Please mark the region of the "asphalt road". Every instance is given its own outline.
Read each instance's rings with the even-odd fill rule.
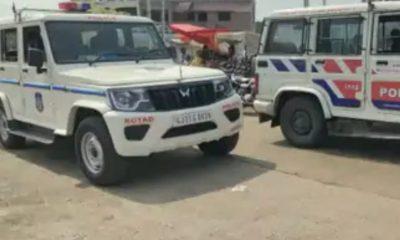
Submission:
[[[31,145],[27,149],[9,152],[0,149],[0,240],[46,239],[63,240],[172,239],[214,239],[219,240],[232,239],[272,239],[305,239],[347,239],[351,240],[380,239],[400,239],[400,142],[375,141],[360,139],[331,139],[327,145],[317,150],[302,150],[291,147],[284,140],[279,129],[272,129],[265,125],[258,124],[256,118],[250,115],[246,118],[240,144],[233,156],[222,159],[206,159],[195,149],[186,149],[156,155],[147,159],[135,160],[129,181],[122,186],[110,188],[98,188],[90,185],[76,166],[71,145],[68,141],[60,141],[52,146]]]

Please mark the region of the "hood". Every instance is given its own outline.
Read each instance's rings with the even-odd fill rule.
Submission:
[[[180,67],[179,65],[173,64],[158,64],[143,64],[109,65],[88,66],[83,68],[77,68],[70,70],[66,70],[60,73],[62,76],[82,84],[101,86],[114,86],[125,85],[148,84],[154,83],[154,84],[166,82],[177,82],[182,79],[186,81],[213,78],[223,77],[225,76],[223,72],[218,70],[206,68],[185,66]]]

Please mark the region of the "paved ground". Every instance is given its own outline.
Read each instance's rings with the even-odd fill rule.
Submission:
[[[232,239],[268,239],[273,240],[288,239],[303,240],[318,239],[362,240],[369,239],[400,239],[400,143],[365,140],[333,139],[324,148],[317,150],[298,150],[287,145],[278,129],[271,129],[266,125],[259,125],[256,118],[249,116],[246,121],[240,144],[233,157],[221,160],[213,159],[205,160],[199,152],[193,149],[186,149],[154,156],[150,159],[138,161],[128,183],[120,187],[100,189],[89,185],[75,165],[71,146],[65,142],[60,142],[50,148],[36,145],[24,150],[9,152],[0,150],[0,240],[47,239],[64,240],[171,239],[214,239],[219,240]]]

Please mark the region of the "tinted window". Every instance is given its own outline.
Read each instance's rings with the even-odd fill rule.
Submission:
[[[208,21],[208,14],[205,12],[202,12],[198,13],[198,21],[200,22],[204,22]]]
[[[400,53],[400,15],[396,16],[383,16],[379,18],[378,37],[378,53]]]
[[[18,60],[18,55],[17,34],[17,30],[15,29],[9,29],[1,31],[1,44],[2,48],[1,55],[1,59],[2,61],[11,62],[17,62]]]
[[[358,18],[349,18],[347,19],[331,19],[319,20],[318,23],[317,47],[316,52],[323,54],[350,55],[357,55],[361,54],[362,46],[362,19]]]
[[[231,21],[231,13],[229,12],[219,12],[218,15],[218,20],[221,21]]]
[[[195,13],[193,12],[189,12],[187,15],[187,20],[189,21],[193,21],[191,22],[195,21]]]
[[[286,21],[272,22],[270,26],[269,31],[267,42],[265,49],[265,53],[280,54],[301,54],[305,52],[306,26],[306,22],[303,20],[296,20],[292,21]]]

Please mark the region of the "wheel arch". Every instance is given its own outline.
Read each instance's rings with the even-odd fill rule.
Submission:
[[[67,135],[69,136],[73,135],[77,127],[82,120],[88,117],[92,116],[96,116],[103,117],[103,114],[109,111],[110,109],[107,104],[97,102],[87,101],[78,101],[72,107],[68,116],[67,131]]]
[[[6,115],[8,120],[12,120],[13,118],[12,110],[11,105],[8,98],[5,93],[0,92],[0,109],[1,107],[4,111]]]
[[[274,108],[275,115],[278,120],[279,116],[279,112],[280,110],[283,106],[285,102],[294,97],[301,96],[308,96],[314,98],[320,105],[326,119],[330,119],[332,118],[332,114],[330,110],[329,105],[325,97],[318,91],[314,89],[310,88],[303,88],[299,87],[293,88],[289,87],[287,88],[283,88],[279,90],[274,98],[275,99]]]

